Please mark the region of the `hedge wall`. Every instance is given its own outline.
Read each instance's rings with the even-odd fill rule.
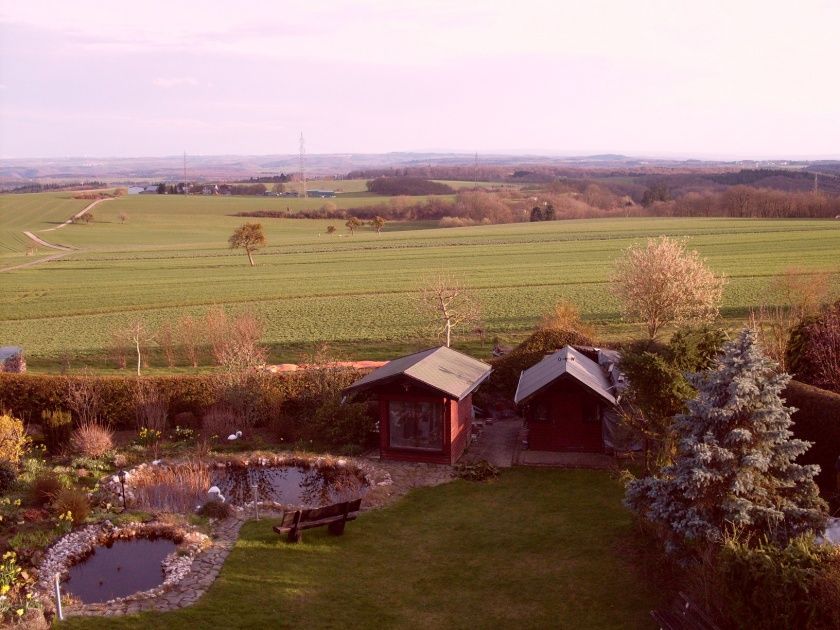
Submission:
[[[801,457],[801,462],[820,465],[821,471],[817,481],[822,489],[829,492],[835,489],[835,464],[840,452],[840,394],[835,393],[793,380],[788,386],[784,394],[787,404],[798,409],[792,416],[794,422],[793,431],[796,437],[813,442],[813,446]]]
[[[16,416],[26,421],[39,422],[42,409],[68,408],[65,401],[69,381],[87,380],[94,382],[101,401],[100,416],[117,428],[132,428],[135,421],[135,389],[137,376],[77,376],[16,374],[0,373],[0,408],[8,409]],[[324,397],[325,387],[322,376],[313,371],[284,374],[257,373],[248,383],[249,393],[258,399],[265,412],[260,421],[265,423],[276,420],[281,414],[296,416],[311,414]],[[189,375],[141,377],[144,381],[153,383],[169,402],[169,418],[180,412],[191,412],[198,416],[209,407],[219,402],[219,390],[212,375]],[[342,374],[332,376],[330,387],[340,388],[358,378],[360,373],[353,370],[345,370]]]

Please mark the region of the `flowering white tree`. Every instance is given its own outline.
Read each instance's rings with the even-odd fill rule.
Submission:
[[[683,241],[664,236],[648,240],[645,246],[631,246],[616,262],[612,279],[614,292],[621,301],[626,316],[635,319],[640,319],[646,323],[649,336],[652,340],[664,324],[713,319],[718,313],[724,281],[723,277],[715,274],[707,267],[696,251],[686,251]]]
[[[780,396],[790,379],[789,375],[779,372],[776,364],[762,353],[754,330],[744,329],[735,340],[729,343],[713,368],[690,379],[698,391],[696,398],[688,402],[688,413],[676,416],[674,426],[679,446],[674,464],[663,468],[657,475],[630,481],[624,503],[646,519],[665,528],[672,543],[682,543],[719,541],[729,527],[783,541],[804,531],[820,531],[825,522],[825,507],[813,478],[820,471],[818,466],[797,464],[794,460],[810,447],[810,443],[792,437],[791,408],[785,407]]]

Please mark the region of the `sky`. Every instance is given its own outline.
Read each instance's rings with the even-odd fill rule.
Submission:
[[[625,0],[390,0],[176,1],[4,0],[0,5],[0,158],[85,156],[124,157],[173,155],[294,154],[303,131],[308,153],[374,153],[398,151],[534,152],[553,155],[607,153],[670,157],[840,157],[840,1],[836,0]]]

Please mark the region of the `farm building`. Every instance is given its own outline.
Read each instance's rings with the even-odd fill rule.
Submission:
[[[15,373],[21,373],[26,372],[26,363],[23,354],[23,348],[15,346],[4,346],[0,348],[0,372]]]
[[[144,187],[140,186],[129,186],[127,189],[127,194],[130,195],[135,195],[140,194],[144,191]]]
[[[492,368],[485,363],[446,347],[437,347],[396,359],[375,370],[343,391],[345,398],[359,392],[368,391],[375,395],[379,403],[380,453],[381,459],[450,464],[454,464],[468,445],[473,421],[472,394],[489,375]]]
[[[308,197],[323,198],[332,198],[336,197],[335,191],[327,190],[307,190],[306,193]]]
[[[611,451],[616,447],[618,418],[616,408],[624,380],[617,368],[618,356],[616,352],[592,348],[580,350],[567,345],[521,373],[514,401],[522,408],[528,430],[528,448],[532,450],[596,452]]]

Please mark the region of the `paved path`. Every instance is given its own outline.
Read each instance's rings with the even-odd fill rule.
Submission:
[[[515,463],[519,442],[519,435],[522,424],[522,418],[515,417],[507,419],[495,419],[492,424],[485,424],[477,441],[468,450],[463,459],[467,462],[472,462],[484,460],[500,468],[509,468]]]

